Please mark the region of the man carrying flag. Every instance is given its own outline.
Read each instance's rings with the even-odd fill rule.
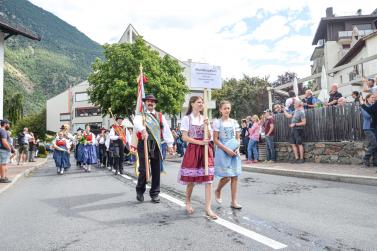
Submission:
[[[139,158],[139,174],[136,188],[137,200],[141,202],[144,201],[144,193],[146,189],[147,178],[146,175],[146,161],[145,156],[147,155],[150,161],[152,179],[150,193],[151,199],[153,203],[159,203],[160,201],[158,196],[160,191],[160,176],[161,172],[160,165],[162,161],[162,154],[161,143],[163,139],[168,144],[168,150],[169,154],[173,154],[173,147],[174,139],[171,133],[168,123],[162,113],[155,110],[156,104],[158,102],[154,95],[148,95],[141,100],[145,103],[146,109],[142,114],[140,112],[136,114],[134,121],[134,130],[137,134],[137,150]],[[144,141],[145,139],[147,142],[147,154],[145,154]],[[143,83],[139,80],[139,85]]]

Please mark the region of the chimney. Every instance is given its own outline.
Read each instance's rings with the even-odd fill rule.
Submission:
[[[328,7],[326,10],[326,16],[327,18],[335,16],[333,14],[333,7]]]
[[[358,9],[357,11],[357,15],[362,15],[362,9]]]

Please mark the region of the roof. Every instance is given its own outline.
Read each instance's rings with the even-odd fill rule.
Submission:
[[[312,43],[312,45],[316,45],[320,39],[322,39],[326,37],[327,25],[329,23],[339,21],[361,20],[377,18],[377,13],[373,13],[370,15],[361,15],[345,16],[341,16],[327,17],[321,18],[314,37]]]
[[[366,36],[359,39],[348,51],[340,60],[334,67],[337,67],[345,64],[351,61],[362,49],[365,45],[365,41],[368,39],[373,37],[377,35],[377,31],[374,32]]]
[[[5,39],[13,35],[20,35],[28,38],[33,40],[37,40],[39,41],[42,39],[37,35],[36,35],[22,27],[14,25],[9,24],[9,22],[8,22],[2,18],[0,18],[0,30],[3,32],[8,34]]]
[[[129,41],[130,38],[126,36],[130,33],[130,29],[132,33],[132,38],[134,38],[136,34],[136,36],[140,36],[139,34],[133,26],[132,24],[129,24],[126,29],[119,41],[119,43],[126,42],[128,42],[129,43],[133,41]],[[144,39],[145,42],[155,50],[159,52],[161,55],[161,53],[167,55],[172,58],[176,60],[182,65],[187,66],[185,67],[189,66],[186,62],[182,61],[163,50],[158,47],[155,45]]]

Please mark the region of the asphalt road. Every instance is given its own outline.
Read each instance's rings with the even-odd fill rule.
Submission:
[[[214,208],[222,219],[222,225],[204,218],[204,186],[196,186],[193,194],[195,213],[191,216],[186,215],[184,208],[176,204],[177,200],[184,201],[184,187],[176,182],[179,163],[166,162],[167,174],[162,176],[162,193],[171,196],[170,200],[163,198],[160,204],[150,204],[147,193],[145,203],[138,203],[135,199],[135,185],[133,181],[119,176],[114,176],[107,170],[96,169],[91,173],[84,173],[73,166],[69,172],[62,176],[57,176],[51,160],[45,165],[30,176],[21,180],[9,190],[0,195],[0,250],[273,250],[271,246],[261,243],[260,239],[243,235],[249,230],[286,246],[283,250],[377,250],[377,187],[258,174],[244,173],[240,176],[239,193],[239,202],[245,207],[240,211],[234,211],[229,208],[230,198],[228,186],[223,192],[223,204],[220,206],[213,202]],[[132,169],[127,169],[132,175]]]

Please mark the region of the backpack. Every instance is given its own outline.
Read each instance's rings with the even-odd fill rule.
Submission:
[[[22,132],[18,134],[17,141],[18,145],[23,145],[24,144],[25,134]]]

